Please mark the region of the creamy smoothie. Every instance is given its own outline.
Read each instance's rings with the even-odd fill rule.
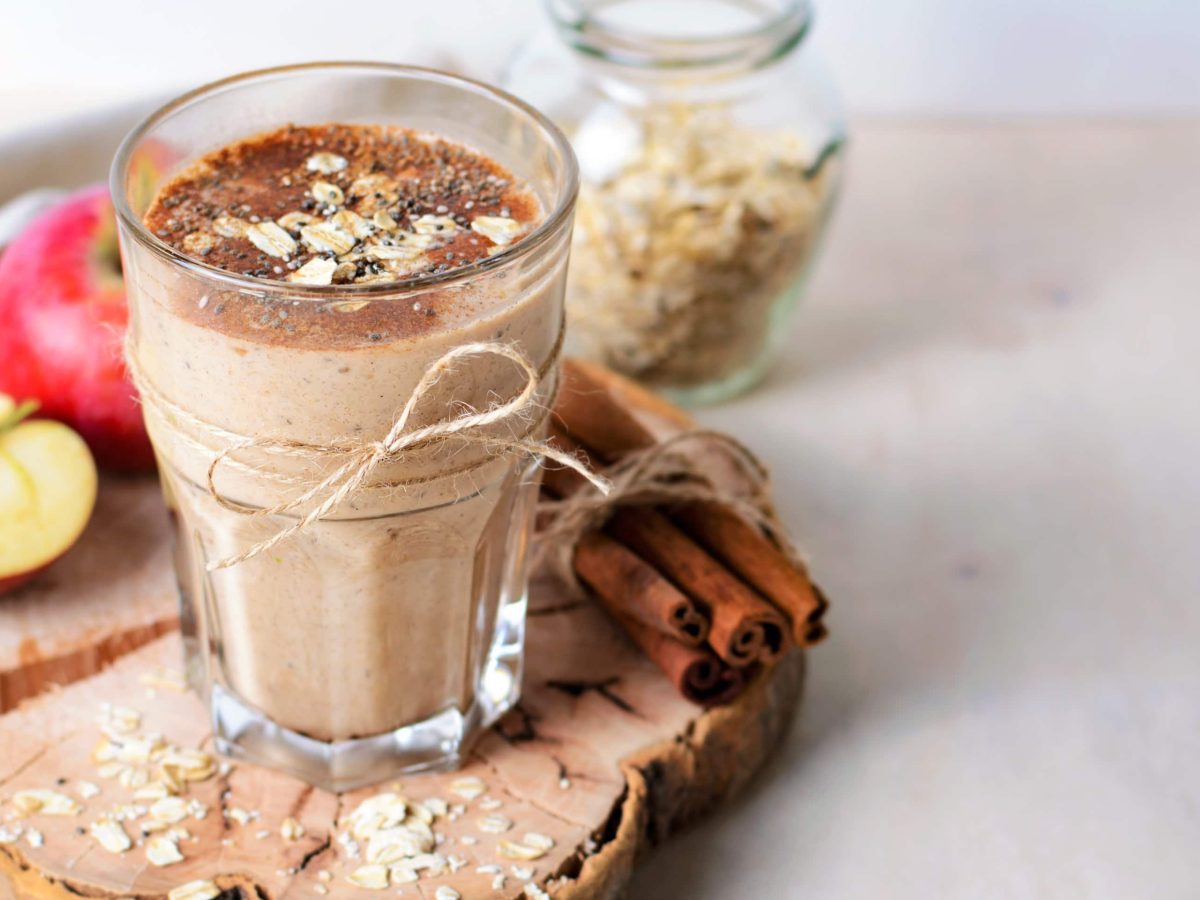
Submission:
[[[427,446],[383,466],[330,515],[252,559],[209,571],[211,562],[237,555],[295,521],[311,504],[284,514],[253,515],[301,493],[342,461],[304,448],[348,446],[384,437],[428,366],[452,348],[470,342],[498,342],[516,347],[541,372],[537,412],[490,426],[492,436],[538,438],[557,378],[565,251],[531,254],[517,265],[491,267],[492,258],[530,236],[545,216],[535,195],[492,159],[453,141],[392,126],[336,125],[292,126],[247,138],[206,155],[162,187],[143,219],[147,229],[188,260],[244,278],[201,277],[164,253],[127,259],[127,280],[140,299],[133,307],[134,351],[147,382],[186,416],[147,407],[147,419],[178,528],[182,588],[203,664],[217,669],[199,676],[287,731],[319,741],[336,742],[390,733],[449,711],[476,720],[515,692],[520,666],[503,667],[505,642],[518,642],[525,583],[523,565],[536,489],[536,462],[527,454],[453,441]],[[413,424],[428,424],[508,399],[524,385],[523,373],[508,359],[484,354],[460,360],[417,408]],[[237,511],[211,497],[206,476],[214,455],[238,442],[239,435],[291,442],[289,446],[236,450],[214,473],[217,494]],[[504,635],[508,608],[519,609],[513,635]],[[469,267],[477,276],[455,280],[452,273]]]

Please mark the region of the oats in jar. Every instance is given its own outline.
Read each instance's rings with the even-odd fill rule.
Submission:
[[[684,388],[724,378],[746,367],[763,349],[778,304],[787,302],[807,264],[830,199],[833,182],[830,160],[837,146],[818,152],[792,133],[739,127],[721,106],[698,107],[679,104],[651,109],[640,121],[640,139],[628,143],[616,165],[595,166],[602,179],[580,189],[567,299],[575,351],[655,385]],[[590,151],[586,142],[580,142],[581,159]]]

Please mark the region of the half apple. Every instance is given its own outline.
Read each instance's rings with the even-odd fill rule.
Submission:
[[[17,404],[13,399],[0,393],[0,595],[29,581],[62,555],[78,540],[92,515],[97,493],[97,470],[90,452],[80,436],[61,422],[27,419],[36,409],[36,403]]]

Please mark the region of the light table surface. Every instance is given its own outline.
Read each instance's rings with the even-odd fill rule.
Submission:
[[[703,414],[705,423],[743,435],[774,468],[779,503],[832,600],[829,641],[812,652],[807,698],[797,726],[775,762],[741,802],[660,850],[637,878],[637,898],[1186,898],[1200,890],[1200,124],[1028,124],[989,126],[883,123],[858,127],[843,204],[825,257],[773,378],[755,394]]]

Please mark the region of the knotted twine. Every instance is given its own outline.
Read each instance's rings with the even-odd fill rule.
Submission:
[[[766,467],[750,449],[732,436],[712,430],[697,429],[679,433],[648,447],[628,453],[598,473],[609,483],[603,490],[592,479],[566,498],[540,500],[541,527],[534,565],[545,565],[571,589],[581,589],[573,567],[574,549],[585,534],[601,528],[620,506],[668,506],[680,504],[713,504],[727,509],[766,535],[794,567],[801,568],[805,563],[801,553],[786,535],[770,501],[770,474]],[[734,466],[742,486],[726,486],[703,456],[697,456],[695,450],[710,451],[709,459],[724,458]],[[691,444],[694,453],[682,452]]]
[[[146,375],[137,358],[131,336],[124,347],[128,371],[145,408],[182,437],[172,418],[187,424],[200,433],[227,443],[211,460],[206,477],[208,495],[223,508],[248,517],[262,518],[291,512],[311,502],[316,504],[293,523],[236,555],[207,563],[208,572],[231,567],[261,554],[325,518],[364,487],[379,466],[400,461],[413,452],[438,443],[456,442],[480,445],[493,452],[523,452],[564,465],[583,476],[600,497],[610,492],[610,483],[575,456],[524,436],[508,438],[482,433],[490,425],[520,418],[541,407],[535,398],[545,376],[513,345],[490,342],[474,342],[456,346],[427,367],[386,436],[379,440],[345,441],[323,445],[286,438],[241,435],[198,417],[161,393]],[[444,418],[422,427],[411,427],[409,421],[423,398],[461,359],[489,355],[508,358],[524,375],[524,387],[510,399],[481,411],[468,407],[460,415]],[[269,507],[252,507],[221,496],[214,479],[221,464],[233,464],[265,480],[298,482],[307,486],[298,496]],[[235,459],[233,455],[248,449],[294,457],[312,457],[318,460],[345,459],[325,477],[314,472],[294,478],[282,477],[272,469]],[[548,361],[557,362],[559,348],[557,344]],[[192,445],[211,449],[193,440]],[[486,459],[468,468],[485,465]]]

